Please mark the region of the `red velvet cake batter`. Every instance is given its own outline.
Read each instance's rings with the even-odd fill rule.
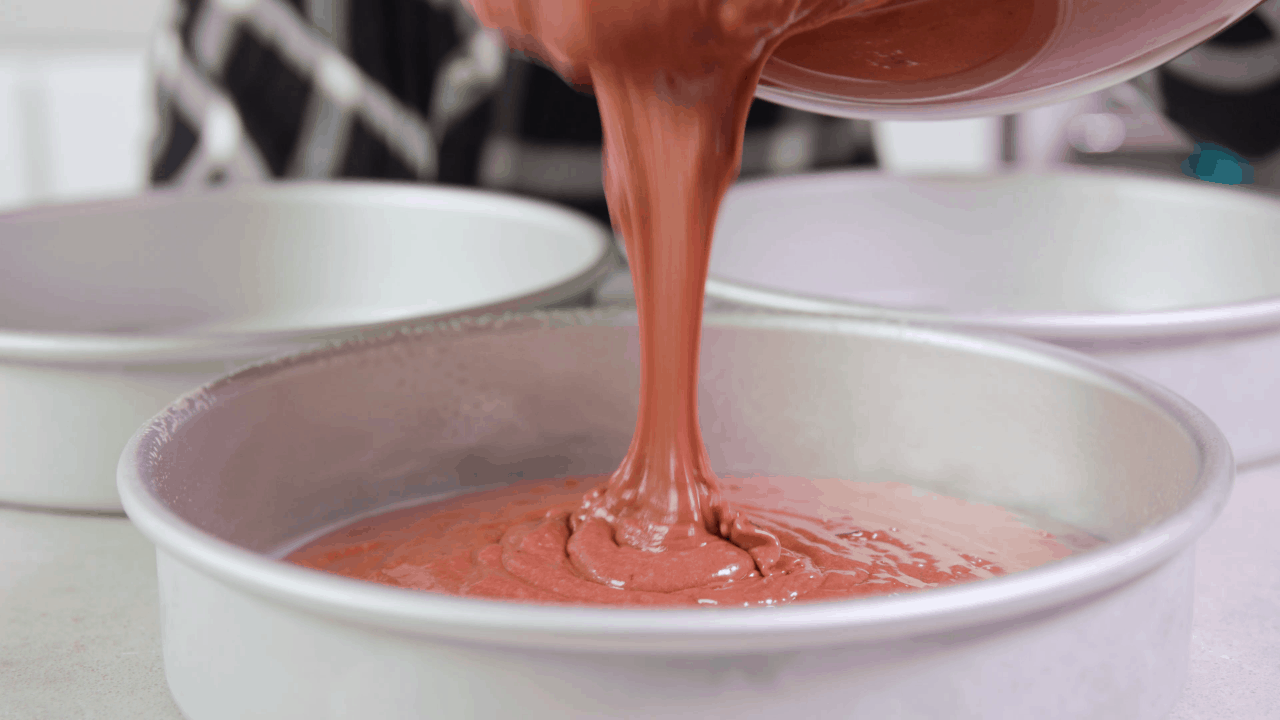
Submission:
[[[541,602],[655,606],[757,606],[886,594],[950,585],[1028,569],[1092,546],[1096,541],[1083,533],[1050,533],[1031,527],[1005,509],[949,498],[896,483],[870,483],[792,478],[745,477],[721,479],[724,499],[752,518],[757,528],[780,540],[763,564],[770,569],[763,574],[750,550],[718,538],[692,553],[685,551],[648,552],[616,543],[607,525],[596,521],[571,532],[571,518],[582,515],[582,493],[608,478],[572,478],[518,483],[507,489],[473,494],[384,514],[331,532],[287,556],[300,565],[377,583],[456,595]]]

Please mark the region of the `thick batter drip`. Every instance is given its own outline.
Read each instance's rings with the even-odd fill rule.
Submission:
[[[772,502],[789,497],[772,493],[767,508],[728,498],[710,467],[699,428],[696,400],[701,312],[713,225],[722,197],[738,172],[747,113],[764,63],[783,40],[836,20],[905,0],[475,0],[480,20],[503,31],[512,43],[547,60],[567,78],[594,89],[603,122],[606,191],[614,224],[626,242],[637,297],[642,353],[641,399],[633,441],[617,472],[580,499],[508,495],[469,499],[412,527],[421,539],[359,548],[348,566],[343,554],[294,556],[314,565],[375,580],[447,592],[538,600],[626,603],[776,604],[798,598],[854,595],[986,577],[1010,569],[1009,558],[990,566],[958,554],[960,545],[928,546],[901,515],[898,528],[867,528],[884,536],[865,541]],[[862,514],[873,493],[848,497],[844,512]],[[1046,560],[1057,556],[1028,535],[1027,555]],[[975,41],[960,33],[946,35],[946,42],[969,46]],[[871,555],[897,558],[876,564]]]
[[[582,492],[605,478],[578,478],[520,483],[509,489],[474,494],[382,515],[329,533],[287,557],[300,565],[382,584],[458,595],[552,603],[643,605],[762,606],[903,592],[989,578],[1043,564],[1095,543],[1088,535],[1060,533],[1057,538],[1025,524],[1006,510],[927,493],[902,484],[750,477],[723,479],[724,498],[779,540],[784,569],[763,577],[747,554],[725,542],[718,552],[683,554],[679,551],[652,553],[616,545],[603,523],[571,532],[569,519],[580,510]],[[688,586],[684,563],[700,564],[697,585]],[[594,567],[606,562],[605,577]]]
[[[887,0],[581,0],[477,0],[480,20],[503,31],[511,42],[549,60],[564,76],[593,87],[603,122],[606,193],[615,226],[626,242],[637,300],[642,350],[641,398],[636,430],[626,458],[608,482],[587,494],[582,506],[567,516],[565,543],[579,555],[575,570],[605,587],[622,582],[663,588],[696,588],[751,572],[767,577],[808,571],[781,547],[779,539],[725,502],[708,461],[698,425],[696,384],[702,303],[713,224],[721,201],[738,170],[746,116],[764,62],[785,37]],[[611,543],[585,542],[578,538],[612,538]],[[646,573],[635,570],[642,563],[654,566]]]

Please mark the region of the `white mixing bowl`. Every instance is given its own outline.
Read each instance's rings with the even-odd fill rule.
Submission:
[[[847,75],[853,67],[834,68],[836,75],[817,70],[805,63],[790,63],[785,45],[765,66],[757,96],[785,105],[826,114],[881,120],[928,120],[1013,114],[1078,97],[1110,87],[1166,63],[1223,31],[1259,4],[1261,0],[1022,0],[1032,11],[1021,31],[1008,32],[994,41],[1007,43],[996,56],[979,65],[944,76],[916,81],[892,81]],[[888,65],[927,59],[910,35],[894,36],[894,31],[921,21],[900,16],[881,25],[893,44],[872,49]],[[926,50],[948,40],[945,33],[991,36],[978,15],[961,21],[950,20],[927,35],[915,33]],[[904,2],[872,10],[865,17],[879,15],[887,19],[912,6],[932,6],[931,12],[944,13],[948,6],[979,5],[948,0],[925,0],[921,2]],[[822,46],[812,38],[817,32],[794,38],[794,43]],[[865,46],[856,43],[846,53],[856,59]]]
[[[373,183],[252,185],[202,194],[156,193],[129,200],[57,207],[0,215],[0,399],[0,502],[78,510],[120,511],[113,470],[128,436],[176,396],[244,362],[410,322],[474,312],[545,307],[588,293],[615,263],[608,228],[573,211],[514,197],[457,189]]]
[[[742,183],[731,190],[721,213],[711,257],[707,296],[720,304],[930,324],[971,331],[1008,332],[1067,345],[1160,382],[1205,410],[1225,432],[1242,467],[1266,463],[1280,456],[1280,200],[1265,194],[1191,180],[1161,179],[1113,173],[1076,171],[1053,174],[954,178],[890,177],[871,172],[839,172]]]

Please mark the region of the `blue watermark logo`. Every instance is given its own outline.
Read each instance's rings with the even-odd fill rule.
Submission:
[[[1210,143],[1197,143],[1193,152],[1181,165],[1183,173],[1203,181],[1229,185],[1251,184],[1255,178],[1252,166],[1243,157],[1224,147]]]

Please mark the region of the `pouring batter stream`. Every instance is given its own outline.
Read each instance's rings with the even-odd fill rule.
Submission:
[[[335,549],[340,533],[290,557],[296,562],[388,583],[463,594],[554,601],[638,604],[675,603],[769,605],[802,599],[910,589],[910,577],[927,586],[992,576],[1009,568],[961,552],[958,539],[936,544],[925,533],[903,544],[888,576],[859,547],[860,530],[847,522],[813,519],[823,502],[785,513],[750,501],[801,491],[804,482],[738,481],[740,502],[731,501],[710,467],[698,424],[697,383],[703,297],[713,227],[720,202],[738,172],[747,112],[765,62],[784,40],[834,21],[905,0],[476,0],[477,14],[485,24],[502,29],[509,42],[546,60],[569,80],[594,90],[603,123],[606,194],[615,226],[626,242],[637,301],[642,349],[641,399],[636,429],[628,452],[617,471],[578,501],[561,486],[545,486],[541,496],[512,492],[434,508],[454,519],[448,525],[417,525],[418,542],[366,524],[362,550]],[[1070,552],[1043,533],[1025,528],[1025,549],[1041,563]],[[960,55],[973,54],[963,33],[947,38]],[[867,486],[853,499],[866,506],[878,492]],[[912,570],[931,567],[928,583]],[[940,570],[938,553],[954,555]],[[892,537],[888,527],[866,531]]]

